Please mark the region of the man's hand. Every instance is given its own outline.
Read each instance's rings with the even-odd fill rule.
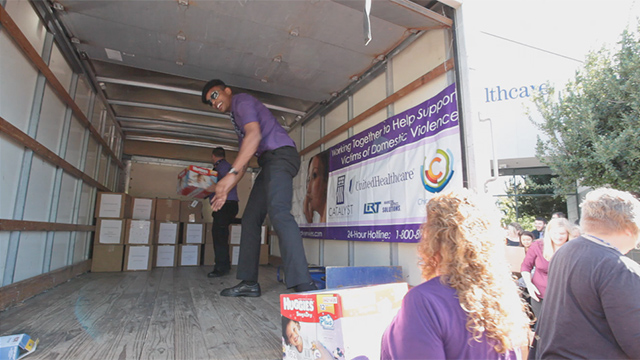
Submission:
[[[232,188],[234,184],[235,179],[235,175],[228,175],[224,177],[217,183],[215,188],[216,190],[215,196],[210,200],[212,211],[217,211],[223,206],[226,201],[229,192]]]

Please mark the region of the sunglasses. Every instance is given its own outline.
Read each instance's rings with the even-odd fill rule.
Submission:
[[[211,95],[209,100],[207,102],[208,105],[213,106],[213,100],[215,100],[217,99],[219,95],[219,91],[215,90],[217,91],[213,91]]]

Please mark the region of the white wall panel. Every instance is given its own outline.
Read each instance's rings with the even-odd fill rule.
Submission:
[[[42,272],[43,261],[45,249],[46,237],[46,232],[22,232],[20,239],[14,276],[14,283],[34,276],[40,275]]]
[[[445,52],[446,45],[445,40],[445,30],[434,30],[426,33],[408,47],[394,58],[392,63],[393,69],[393,87],[396,92],[410,83],[442,63],[447,60]]]
[[[418,266],[419,259],[417,251],[417,243],[400,243],[398,246],[398,250],[399,264],[403,269],[403,273],[405,277],[405,281],[409,283],[410,285],[415,286],[423,282],[421,271]]]
[[[4,30],[0,30],[0,80],[0,117],[17,127],[22,131],[26,133],[27,131],[38,72],[36,68],[31,65],[29,61],[17,47]]]
[[[357,124],[353,127],[353,134],[357,134],[370,128],[380,123],[388,118],[386,108],[377,112],[361,122]]]
[[[299,151],[302,149],[301,146],[301,126],[296,126],[294,129],[289,132],[289,136],[293,139],[296,144],[296,146]]]
[[[55,232],[52,251],[50,269],[52,271],[63,267],[67,265],[68,248],[70,240],[70,232]]]
[[[109,173],[109,177],[108,188],[113,189],[111,190],[116,191],[117,183],[116,185],[117,180],[118,168],[115,162],[111,161]]]
[[[49,84],[47,84],[45,88],[40,118],[37,131],[36,140],[45,146],[50,150],[59,155],[59,147],[63,129],[66,106],[57,96]]]
[[[330,140],[325,143],[325,149],[327,149],[347,139],[348,132],[347,134],[346,130],[345,132],[338,136],[337,136]]]
[[[99,146],[95,139],[94,140],[90,135],[88,139],[87,153],[85,162],[85,166],[83,170],[85,173],[93,178],[95,177],[97,164],[98,160],[98,152]]]
[[[69,132],[65,157],[65,160],[77,168],[79,168],[80,164],[81,154],[83,147],[83,143],[84,139],[85,129],[80,123],[75,116],[71,116],[71,122]]]
[[[52,51],[49,66],[50,69],[58,80],[63,86],[66,90],[68,94],[69,92],[73,73],[71,68],[66,61],[63,56],[56,43],[53,44]]]
[[[5,9],[20,30],[39,54],[42,55],[43,46],[46,33],[44,26],[30,4],[28,0],[9,0],[6,4]],[[0,47],[4,51],[5,47]]]
[[[303,239],[304,248],[307,261],[309,265],[319,265],[320,253],[319,244],[319,240],[313,239]]]
[[[91,118],[91,122],[94,128],[98,131],[100,132],[103,115],[102,115],[105,109],[105,105],[104,104],[100,99],[96,97],[95,104],[94,103],[93,113]]]
[[[106,179],[108,163],[108,158],[103,149],[100,153],[99,158],[99,164],[98,175],[96,179],[100,184],[106,185],[107,183],[107,177]]]
[[[345,124],[348,120],[348,105],[347,101],[345,101],[339,105],[329,113],[325,115],[325,132],[327,135],[339,127]]]
[[[61,223],[72,223],[72,219],[73,209],[76,187],[79,181],[74,177],[66,173],[63,173],[62,177],[60,193],[60,198],[58,204],[57,213],[57,217],[56,222]]]
[[[0,218],[7,219],[12,219],[16,200],[16,191],[18,188],[20,171],[24,154],[24,147],[9,139],[6,134],[0,132],[0,169],[2,169],[0,172]]]
[[[49,221],[49,208],[52,196],[55,171],[55,167],[36,155],[34,155],[30,174],[24,215],[23,219],[33,221]]]
[[[354,241],[354,266],[390,266],[390,243],[376,242]]]
[[[77,224],[85,225],[89,225],[93,224],[93,220],[94,216],[91,206],[92,199],[94,195],[94,187],[83,183],[82,187],[80,204],[79,206]]]
[[[378,76],[353,95],[353,100],[354,118],[386,98],[386,75],[384,72]]]
[[[73,260],[72,265],[77,263],[88,259],[87,253],[91,239],[88,232],[78,232],[76,238],[74,250]]]
[[[10,236],[10,232],[6,231],[0,231],[0,252],[3,256],[0,255],[0,279],[4,279],[4,273],[6,262],[6,255],[8,252]]]
[[[324,266],[348,266],[348,241],[326,240],[324,242]]]
[[[79,75],[76,89],[76,93],[74,99],[75,102],[81,110],[86,117],[89,118],[90,114],[88,113],[89,109],[90,102],[91,96],[93,92],[84,77]]]
[[[320,139],[323,135],[321,132],[321,127],[322,123],[320,117],[316,117],[311,120],[305,124],[304,129],[304,142],[306,147],[310,145]]]

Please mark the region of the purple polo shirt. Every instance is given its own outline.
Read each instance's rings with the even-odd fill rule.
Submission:
[[[521,359],[521,351],[510,351],[504,354],[498,354],[488,340],[483,336],[480,342],[474,341],[470,332],[466,329],[467,313],[463,310],[457,297],[456,290],[447,285],[442,284],[438,276],[411,289],[404,297],[402,307],[383,335],[381,350],[381,359],[502,359]]]
[[[286,131],[278,122],[271,112],[261,102],[251,95],[243,93],[240,93],[232,96],[231,113],[231,119],[238,137],[240,147],[242,146],[242,142],[245,135],[244,128],[245,125],[252,122],[258,122],[259,124],[262,138],[255,155],[258,157],[266,151],[273,150],[285,146],[289,146],[296,147],[295,142],[291,139]]]

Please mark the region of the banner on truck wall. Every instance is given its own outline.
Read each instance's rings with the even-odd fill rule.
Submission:
[[[293,210],[304,238],[396,242],[417,242],[420,238],[420,227],[426,218],[425,204],[438,192],[462,187],[461,146],[456,91],[456,87],[453,83],[437,95],[417,106],[390,118],[314,156],[302,164],[300,174],[302,182],[295,193]]]

